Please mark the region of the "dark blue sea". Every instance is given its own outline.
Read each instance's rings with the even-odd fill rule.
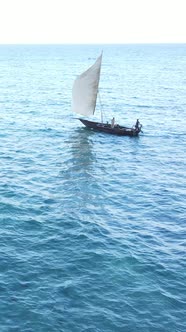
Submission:
[[[186,332],[186,212],[185,208],[186,186],[186,44],[171,45],[154,45],[0,45],[0,332]],[[73,80],[95,62],[103,49],[103,60],[100,84],[101,101],[106,122],[115,117],[117,123],[132,127],[138,117],[143,126],[143,133],[134,138],[114,136],[86,129],[71,111],[71,99]],[[98,102],[95,119],[100,118],[100,107]]]

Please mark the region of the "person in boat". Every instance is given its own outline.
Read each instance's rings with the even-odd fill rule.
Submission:
[[[135,125],[135,129],[138,130],[139,129],[139,125],[140,125],[139,119],[138,118]]]
[[[114,116],[111,122],[111,128],[114,128],[115,124],[115,119]]]

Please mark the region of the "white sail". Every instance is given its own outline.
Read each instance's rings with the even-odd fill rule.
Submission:
[[[74,83],[72,93],[72,109],[73,111],[82,115],[89,116],[94,114],[95,109],[99,83],[101,67],[102,58],[102,54],[101,54],[93,65],[87,70],[83,73],[77,77]]]

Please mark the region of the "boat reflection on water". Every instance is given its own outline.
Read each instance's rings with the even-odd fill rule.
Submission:
[[[93,161],[94,163],[93,147],[93,143],[91,140],[91,136],[94,134],[90,131],[86,130],[83,129],[85,128],[83,128],[76,130],[76,131],[72,138],[72,143],[71,148],[73,167],[76,172],[77,172],[85,174],[90,171]]]
[[[64,201],[64,206],[67,205],[69,210],[69,205],[72,208],[71,212],[75,217],[77,210],[82,213],[86,213],[89,205],[94,201],[93,196],[95,196],[94,192],[96,187],[96,180],[94,174],[94,167],[96,160],[93,151],[93,145],[91,139],[91,137],[94,133],[88,130],[83,130],[85,129],[81,128],[75,131],[68,142],[69,146],[68,157],[65,162],[63,169],[61,172],[61,178],[63,183]]]

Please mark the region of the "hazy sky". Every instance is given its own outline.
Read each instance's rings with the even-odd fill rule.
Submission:
[[[186,42],[186,0],[0,0],[0,44],[9,43],[131,43]]]

